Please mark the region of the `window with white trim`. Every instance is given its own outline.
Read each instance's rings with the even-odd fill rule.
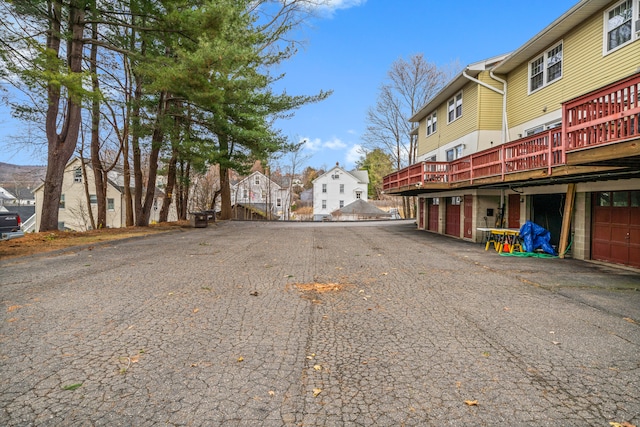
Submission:
[[[61,209],[65,209],[66,204],[65,203],[65,194],[61,194],[60,198],[59,207]]]
[[[604,45],[605,53],[615,50],[624,45],[640,37],[640,1],[628,0],[624,0],[605,12],[604,17],[604,21],[605,41]]]
[[[561,78],[562,76],[563,52],[563,43],[561,42],[556,45],[530,62],[529,67],[529,94]]]
[[[91,194],[89,197],[90,201],[90,204],[97,204],[97,196],[95,194]]]
[[[327,184],[322,184],[322,193],[327,193]]]
[[[461,91],[448,101],[448,123],[450,123],[462,116],[462,91]]]
[[[340,200],[339,203],[339,207],[342,208],[344,207],[344,200]]]
[[[431,135],[437,131],[437,113],[434,111],[427,119],[427,136]]]
[[[74,183],[82,183],[82,171],[80,167],[78,167],[74,169]]]
[[[361,191],[357,191],[356,194],[356,199],[361,199],[362,193]]]
[[[115,209],[115,202],[114,198],[107,198],[107,210],[110,211],[114,211]]]
[[[340,184],[339,191],[342,195],[344,192],[344,184]]]
[[[460,158],[463,157],[464,144],[459,144],[461,145],[456,146],[453,148],[446,151],[446,154],[447,162],[450,162]]]
[[[322,209],[326,209],[327,205],[327,201],[326,200],[322,200]]]

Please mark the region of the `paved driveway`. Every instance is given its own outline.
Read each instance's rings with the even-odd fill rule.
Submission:
[[[571,260],[503,257],[478,245],[415,230],[412,221],[391,223],[343,224],[294,224],[233,222],[50,255],[0,261],[0,425],[103,426],[375,426],[507,425],[512,426],[609,426],[609,422],[640,424],[640,278],[638,273]]]

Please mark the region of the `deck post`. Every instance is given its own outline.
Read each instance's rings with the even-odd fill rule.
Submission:
[[[575,199],[575,191],[576,183],[569,183],[566,194],[561,233],[559,244],[559,248],[558,252],[560,258],[564,258],[565,253],[567,249],[568,243],[568,239],[570,232],[571,222],[571,218],[573,214],[573,211]]]

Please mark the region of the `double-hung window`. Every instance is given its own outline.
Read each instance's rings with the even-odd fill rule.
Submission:
[[[82,171],[80,167],[78,167],[74,169],[74,183],[82,183]]]
[[[431,135],[437,131],[437,113],[434,111],[427,119],[427,136]]]
[[[322,184],[322,193],[327,193],[327,184]]]
[[[448,123],[450,123],[462,116],[462,91],[449,100],[448,105]]]
[[[556,45],[530,62],[529,67],[529,94],[561,78],[562,76],[563,52],[563,43],[561,42]]]
[[[624,0],[605,12],[604,20],[605,36],[605,54],[618,48],[634,40],[640,38],[640,0]]]

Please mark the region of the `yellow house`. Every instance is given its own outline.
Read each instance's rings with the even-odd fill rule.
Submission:
[[[387,193],[418,196],[418,228],[478,242],[485,238],[481,228],[497,227],[517,229],[529,220],[549,229],[559,254],[587,260],[591,259],[640,267],[640,0],[582,0],[511,54],[468,66],[410,120],[417,122],[419,162],[384,178]]]
[[[86,231],[91,228],[89,212],[90,206],[95,219],[97,216],[97,201],[94,184],[95,180],[93,170],[89,163],[85,163],[84,174],[80,158],[73,158],[65,167],[60,204],[58,215],[59,229],[64,230]],[[113,171],[108,174],[107,187],[107,228],[120,228],[126,226],[123,179],[122,174]],[[42,214],[42,203],[45,187],[41,185],[34,190],[36,205],[36,231],[40,226],[40,221]],[[158,221],[164,194],[157,189],[149,221]],[[169,214],[172,220],[176,219],[175,208]]]

